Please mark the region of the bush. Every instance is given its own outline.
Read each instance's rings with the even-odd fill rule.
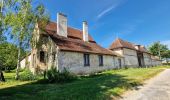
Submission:
[[[67,70],[65,69],[61,72],[57,71],[55,67],[54,69],[53,66],[51,69],[44,73],[46,75],[44,75],[46,79],[47,79],[49,83],[54,83],[55,82],[60,83],[73,81],[73,80],[77,79],[77,76],[72,74]]]
[[[19,80],[25,81],[29,81],[36,80],[38,77],[34,75],[33,74],[29,69],[26,69],[22,71],[19,77]]]

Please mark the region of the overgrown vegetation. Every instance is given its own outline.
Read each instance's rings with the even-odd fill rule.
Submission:
[[[124,92],[129,89],[131,89],[135,86],[140,85],[142,85],[143,81],[150,78],[154,76],[162,71],[167,68],[170,68],[169,66],[165,67],[161,67],[143,68],[139,68],[131,69],[133,68],[126,69],[114,70],[108,71],[101,73],[84,77],[80,77],[80,78],[74,81],[65,83],[60,83],[46,84],[39,82],[42,80],[32,81],[26,81],[14,80],[15,73],[5,73],[5,76],[7,80],[8,81],[4,83],[0,83],[0,99],[4,99],[11,100],[9,99],[16,100],[22,100],[20,99],[28,100],[32,99],[41,100],[47,100],[45,99],[52,100],[101,100],[105,100],[112,99],[116,96],[119,96]]]
[[[20,75],[19,80],[24,81],[30,81],[37,80],[40,76],[33,75],[33,74],[29,69],[25,69],[25,71],[24,69]]]
[[[66,69],[65,68],[62,72],[56,71],[58,70],[54,67],[51,68],[51,69],[46,72],[45,73],[45,77],[48,81],[49,83],[53,83],[57,82],[58,83],[69,82],[74,80],[77,79],[77,76],[73,74],[72,74]]]

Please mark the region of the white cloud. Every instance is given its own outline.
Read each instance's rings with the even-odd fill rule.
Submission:
[[[106,5],[108,6],[106,8],[105,6],[105,10],[104,8],[97,16],[97,19],[99,19],[108,13],[115,9],[127,0],[113,0],[111,4],[113,5],[108,4],[111,6]]]
[[[167,41],[162,41],[161,44],[167,45],[170,50],[170,40],[165,40]]]
[[[114,5],[113,5],[109,7],[101,12],[100,13],[99,15],[98,13],[97,19],[101,18],[102,17],[109,12],[114,9],[119,5],[116,4]]]

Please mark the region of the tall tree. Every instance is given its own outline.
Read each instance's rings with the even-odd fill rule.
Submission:
[[[151,45],[150,45],[148,49],[149,49],[149,52],[155,56],[159,56],[160,58],[164,58],[165,54],[164,56],[165,52],[169,51],[168,50],[168,47],[165,45],[159,43],[161,42],[155,42]]]
[[[3,20],[2,22],[3,16],[3,0],[1,0],[0,5],[0,45],[2,43],[4,39],[3,34]],[[3,81],[4,83],[5,79],[2,71],[2,68],[3,64],[2,66],[3,60],[2,55],[0,55],[0,82]]]
[[[1,0],[0,3],[0,44],[2,42],[4,37],[3,36],[3,20],[2,22],[3,16],[3,11],[2,13],[3,7],[3,0]]]
[[[18,79],[19,77],[20,62],[21,56],[21,47],[27,47],[30,43],[30,41],[32,37],[32,33],[35,27],[35,24],[40,21],[44,22],[48,22],[48,18],[49,18],[47,15],[43,5],[42,4],[34,5],[34,6],[32,5],[33,1],[34,0],[9,0],[10,2],[13,1],[13,6],[8,6],[5,11],[7,11],[5,17],[5,23],[8,27],[9,30],[10,28],[11,34],[18,43],[18,49],[19,47],[18,54],[18,58],[17,65],[16,74],[15,78]]]

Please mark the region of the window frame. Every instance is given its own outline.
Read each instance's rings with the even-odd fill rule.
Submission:
[[[90,66],[90,54],[84,54],[84,64],[85,68],[86,66]]]
[[[45,51],[40,51],[40,57],[39,61],[42,63],[46,63],[45,60]],[[43,53],[43,58],[42,56]]]
[[[52,59],[54,63],[56,60],[56,53],[54,53],[56,52],[52,53]]]
[[[98,55],[99,62],[99,66],[104,66],[103,59],[103,55]]]

